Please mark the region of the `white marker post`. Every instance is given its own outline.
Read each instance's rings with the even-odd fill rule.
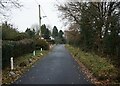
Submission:
[[[41,47],[41,52],[43,50]],[[39,54],[44,55],[42,53]]]
[[[42,47],[41,50],[42,52]]]
[[[33,52],[33,56],[35,56],[35,49]]]
[[[13,70],[13,58],[12,56],[10,60],[11,62],[11,70]]]

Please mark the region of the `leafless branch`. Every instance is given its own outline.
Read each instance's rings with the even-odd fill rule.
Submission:
[[[6,13],[12,9],[13,8],[19,8],[23,6],[24,5],[20,5],[22,4],[18,1],[20,0],[0,0],[0,16],[6,17],[8,15]]]

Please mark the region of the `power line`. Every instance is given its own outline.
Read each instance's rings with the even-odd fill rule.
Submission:
[[[33,0],[38,4],[36,5],[40,5],[43,13],[47,19],[50,24],[52,25],[52,24],[48,17],[44,11],[42,5],[40,3],[39,4],[37,0]]]
[[[52,25],[52,24],[48,17],[44,11],[42,5],[41,8],[48,21],[51,25]]]

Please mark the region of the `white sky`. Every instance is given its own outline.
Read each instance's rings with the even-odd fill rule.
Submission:
[[[44,24],[48,25],[48,23],[51,27],[56,26],[57,26],[60,31],[60,29],[64,30],[64,26],[62,22],[61,20],[60,22],[60,18],[57,17],[60,15],[58,10],[57,9],[56,5],[55,7],[56,2],[57,4],[59,3],[55,0],[20,0],[20,1],[23,6],[22,8],[18,9],[12,9],[10,17],[10,23],[14,25],[13,26],[17,27],[20,32],[22,32],[26,30],[28,26],[29,29],[32,25],[37,24],[39,24],[39,16],[38,16],[39,14],[38,3],[40,4],[42,8],[41,11],[41,16],[48,16],[44,18],[43,17],[41,21],[43,25]],[[58,0],[59,2],[63,2],[64,1]]]

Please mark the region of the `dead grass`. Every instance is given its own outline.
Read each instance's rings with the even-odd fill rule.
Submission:
[[[103,57],[101,57],[93,53],[88,53],[84,52],[78,48],[73,47],[69,45],[66,45],[66,46],[71,53],[72,53],[73,57],[83,64],[88,69],[91,74],[92,75],[97,78],[96,84],[99,82],[104,85],[107,84],[115,84],[116,82],[116,78],[118,74],[118,71],[116,67],[115,69],[115,67],[110,61],[110,60]]]

